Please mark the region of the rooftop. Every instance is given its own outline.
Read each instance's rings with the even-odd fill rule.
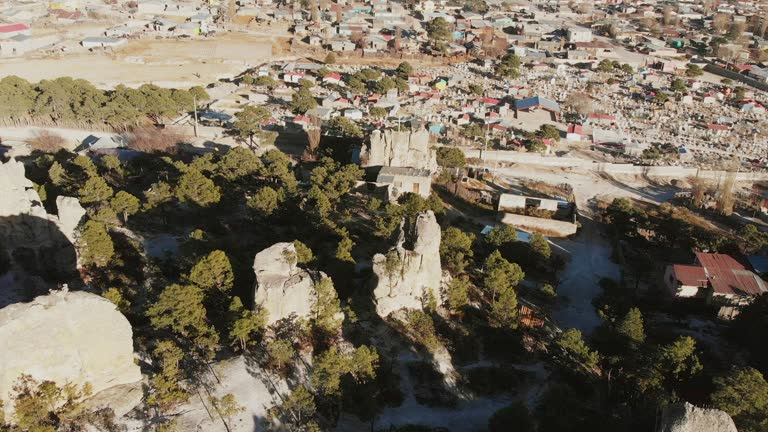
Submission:
[[[697,262],[701,264],[714,291],[717,293],[729,295],[758,295],[768,292],[764,281],[751,271],[747,270],[744,266],[728,255],[713,253],[696,253]]]
[[[425,169],[420,169],[409,167],[393,167],[383,166],[379,172],[379,176],[400,176],[423,177],[430,177],[430,171]]]

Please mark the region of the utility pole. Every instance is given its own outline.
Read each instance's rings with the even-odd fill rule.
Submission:
[[[194,134],[197,139],[198,136],[198,119],[197,106],[196,97],[197,96],[193,95],[194,111],[194,125],[193,130],[194,128]]]

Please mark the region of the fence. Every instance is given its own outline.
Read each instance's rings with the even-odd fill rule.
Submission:
[[[739,73],[717,66],[709,62],[704,68],[705,71],[721,76],[737,81],[738,81],[764,91],[768,91],[768,83],[762,82]]]
[[[579,158],[546,156],[532,153],[523,153],[511,151],[486,151],[465,148],[464,153],[467,158],[483,159],[483,153],[485,153],[484,160],[507,163],[514,163],[566,168],[581,170],[588,170],[610,174],[640,175],[650,177],[672,177],[676,178],[697,177],[712,179],[725,178],[727,171],[718,170],[710,171],[692,167],[666,166],[640,166],[631,164],[609,163],[598,162]],[[751,181],[768,180],[768,172],[740,172],[736,174],[736,181]]]

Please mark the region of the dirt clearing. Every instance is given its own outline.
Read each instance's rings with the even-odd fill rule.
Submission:
[[[114,51],[102,51],[78,53],[66,53],[55,57],[5,60],[0,61],[0,76],[16,75],[33,82],[65,76],[86,79],[101,88],[112,88],[119,84],[135,87],[145,83],[151,83],[162,86],[183,88],[211,83],[221,78],[234,76],[246,69],[271,59],[273,55],[273,44],[280,43],[277,38],[236,33],[229,33],[211,39],[165,40],[154,40],[146,39],[131,41],[125,46]]]

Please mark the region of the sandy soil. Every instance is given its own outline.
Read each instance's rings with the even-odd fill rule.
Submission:
[[[0,75],[16,75],[31,81],[67,76],[85,79],[102,88],[112,88],[118,84],[136,86],[146,83],[152,83],[163,86],[184,88],[196,85],[205,85],[225,77],[231,77],[250,67],[271,59],[273,55],[273,46],[278,40],[266,36],[237,33],[228,33],[212,39],[188,40],[158,40],[146,39],[133,41],[113,52],[105,51],[66,53],[56,57],[23,59],[9,59],[0,61]]]

